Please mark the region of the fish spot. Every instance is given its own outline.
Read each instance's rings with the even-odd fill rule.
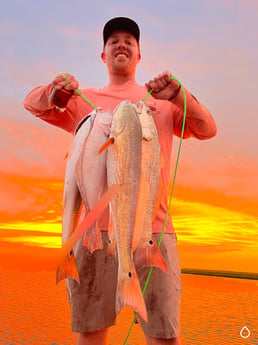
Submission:
[[[132,276],[132,273],[130,271],[128,274],[129,278],[133,277]]]
[[[149,244],[152,245],[154,244],[153,240],[149,240]]]

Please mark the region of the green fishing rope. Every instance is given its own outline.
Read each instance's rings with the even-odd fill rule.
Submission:
[[[76,89],[73,90],[73,91],[80,95],[83,99],[87,102],[95,109],[96,109],[98,108],[83,95]],[[67,76],[63,74],[59,74],[59,75],[63,75],[63,76],[65,79],[68,85],[68,80]]]
[[[74,89],[74,93],[75,92],[78,94],[86,101],[95,109],[96,109],[98,108],[94,105],[84,96],[76,89]]]
[[[175,170],[174,174],[172,187],[170,195],[169,200],[167,211],[166,213],[164,222],[161,233],[158,243],[158,247],[160,247],[165,227],[170,209],[172,201],[172,197],[173,195],[176,176],[178,165],[181,148],[185,124],[186,110],[186,93],[184,88],[181,82],[177,79],[171,75],[170,74],[170,79],[173,80],[177,81],[180,85],[183,91],[184,97],[184,111],[182,128],[180,140],[177,157],[176,162]],[[152,266],[149,271],[142,293],[144,295],[148,285],[153,270],[153,266]],[[137,312],[135,312],[133,321],[132,322],[126,338],[123,344],[124,345],[126,345],[127,341],[129,337],[137,316]],[[150,95],[153,90],[151,90],[143,99],[143,101]]]
[[[149,95],[153,92],[153,89],[151,89],[147,95],[142,99],[142,102],[144,102]]]

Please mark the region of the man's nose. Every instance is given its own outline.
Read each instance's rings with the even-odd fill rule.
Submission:
[[[123,41],[119,41],[118,44],[118,49],[126,49],[126,43]]]

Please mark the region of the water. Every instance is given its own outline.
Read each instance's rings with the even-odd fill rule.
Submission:
[[[258,281],[229,278],[213,277],[182,274],[183,290],[181,312],[181,332],[184,345],[222,345],[226,344],[235,345],[258,345]],[[0,271],[0,345],[37,345],[41,344],[50,345],[69,345],[75,343],[76,335],[70,332],[70,311],[63,282],[56,287],[55,282],[55,272],[23,272],[12,270]],[[111,328],[109,336],[109,344],[123,344],[133,318],[133,311],[129,308],[123,308],[117,320],[117,325]],[[144,336],[139,325],[134,325],[131,335],[127,343],[128,345],[145,344]],[[249,338],[241,338],[240,332],[245,325],[252,332]]]

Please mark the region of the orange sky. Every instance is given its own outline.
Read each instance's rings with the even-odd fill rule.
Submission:
[[[177,233],[182,268],[216,269],[240,271],[258,272],[257,259],[257,238],[254,236],[258,229],[258,224],[256,214],[257,202],[252,199],[228,196],[208,188],[188,187],[177,184],[174,191],[174,196],[172,200],[171,211],[175,228]],[[47,179],[9,174],[1,174],[1,187],[8,186],[8,193],[2,188],[9,196],[9,200],[5,197],[7,203],[13,199],[13,207],[7,212],[1,212],[0,237],[0,242],[12,245],[17,244],[50,248],[61,248],[61,224],[63,179]],[[34,248],[32,253],[37,253]]]

